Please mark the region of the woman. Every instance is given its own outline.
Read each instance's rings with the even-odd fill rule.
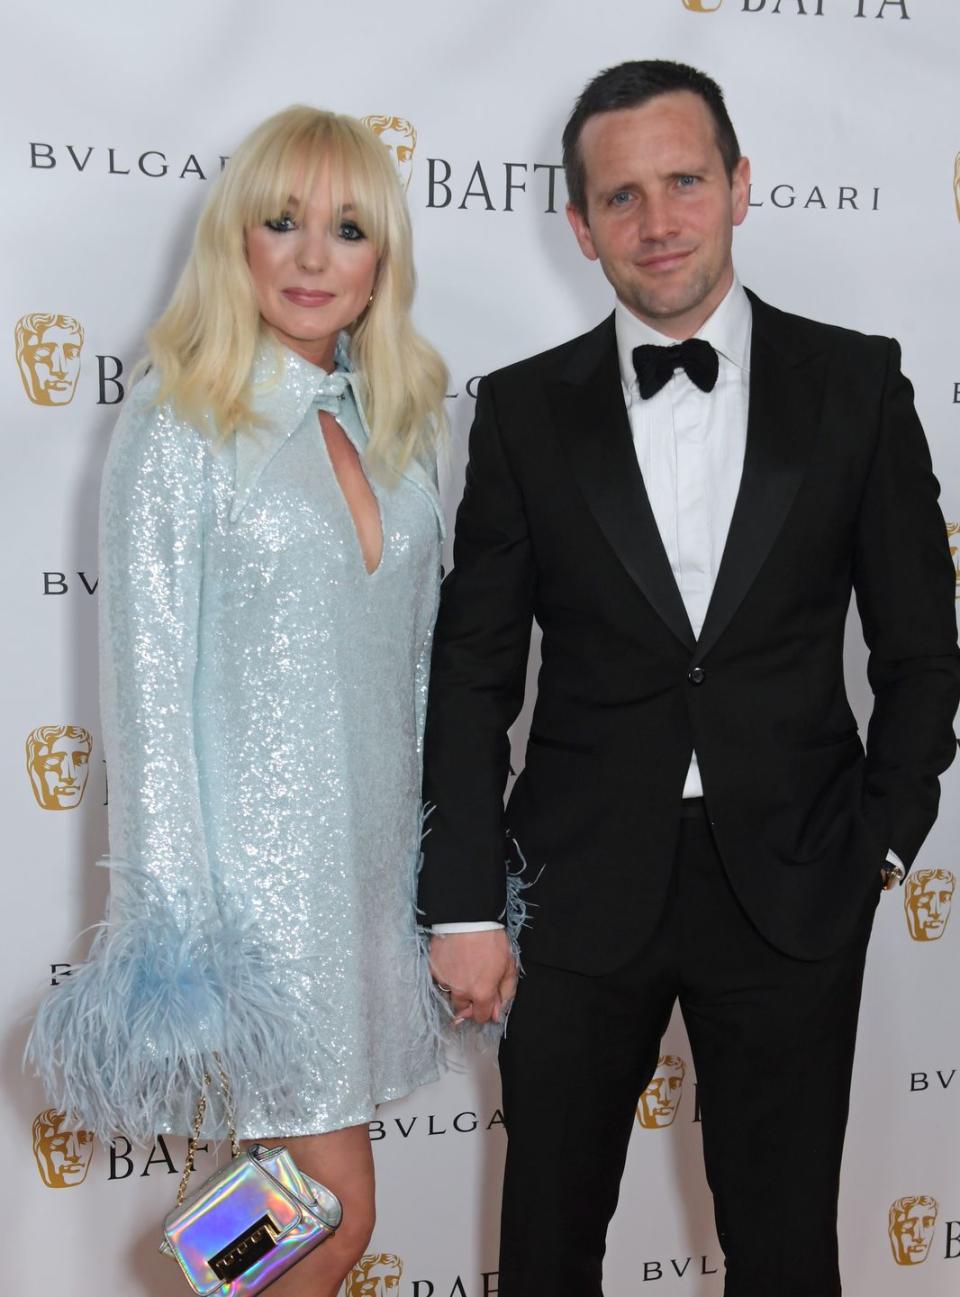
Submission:
[[[29,1050],[59,1106],[105,1138],[117,1130],[147,1142],[158,1132],[188,1133],[204,1073],[227,1073],[240,1137],[286,1142],[300,1168],[329,1186],[344,1203],[342,1230],[279,1281],[278,1296],[334,1294],[369,1240],[375,1205],[368,1125],[376,1106],[436,1077],[438,1060],[429,977],[417,944],[413,895],[419,846],[419,766],[429,647],[438,594],[442,519],[431,465],[446,384],[443,363],[410,324],[413,279],[409,219],[388,152],[353,119],[296,106],[262,124],[233,155],[201,218],[191,256],[170,305],[148,336],[152,367],[127,400],[107,457],[101,501],[102,711],[110,780],[111,910],[88,961],[40,1010]],[[223,1102],[204,1132],[224,1133]]]

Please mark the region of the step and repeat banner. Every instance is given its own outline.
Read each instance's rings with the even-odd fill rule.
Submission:
[[[2,514],[6,627],[0,646],[0,794],[7,858],[4,874],[2,1112],[9,1291],[23,1297],[68,1290],[80,1297],[186,1291],[171,1262],[155,1254],[161,1218],[173,1203],[184,1140],[134,1148],[121,1131],[110,1145],[66,1125],[19,1066],[29,1010],[45,989],[67,978],[90,940],[76,935],[103,916],[108,782],[98,721],[96,512],[100,465],[148,325],[168,298],[205,196],[239,139],[260,119],[296,101],[366,117],[392,152],[408,192],[419,263],[418,322],[449,362],[451,435],[441,477],[451,521],[459,495],[477,381],[486,371],[588,329],[611,309],[611,295],[596,266],[581,258],[565,220],[559,136],[575,95],[598,69],[631,57],[678,57],[718,78],[754,173],[750,213],[735,239],[740,278],[766,299],[786,309],[899,339],[934,455],[954,554],[960,546],[960,8],[943,0],[614,0],[590,6],[568,0],[368,0],[364,5],[169,0],[161,6],[50,3],[6,9],[3,25],[0,376],[4,461]],[[960,917],[950,918],[960,866],[960,767],[944,778],[942,813],[905,888],[882,898],[869,962],[842,1192],[841,1237],[847,1292],[946,1297],[960,1286],[960,1050],[956,990],[960,976]],[[370,1252],[346,1284],[347,1297],[496,1297],[497,1193],[506,1143],[494,1057],[466,1052],[442,1081],[382,1110],[370,1128],[379,1179],[379,1216]],[[696,1075],[681,1021],[672,1022],[655,1079],[642,1097],[607,1264],[607,1293],[715,1297],[723,1291],[722,1261],[702,1169]],[[851,698],[863,725],[871,707],[858,623],[851,617],[847,664]],[[742,1111],[759,1101],[761,1080],[743,1071]],[[524,722],[514,735],[515,765],[523,760]]]

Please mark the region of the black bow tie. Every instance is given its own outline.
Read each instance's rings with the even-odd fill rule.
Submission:
[[[684,369],[691,381],[704,392],[712,391],[717,379],[719,366],[717,353],[709,342],[695,337],[671,346],[644,344],[634,348],[632,355],[641,398],[648,399],[661,390],[678,368]]]

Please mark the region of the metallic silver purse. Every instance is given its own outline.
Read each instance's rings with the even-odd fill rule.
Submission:
[[[342,1205],[334,1193],[301,1171],[284,1145],[269,1148],[257,1143],[244,1153],[239,1147],[230,1115],[230,1091],[223,1072],[220,1078],[230,1126],[231,1162],[216,1172],[188,1199],[186,1195],[206,1105],[207,1076],[197,1107],[185,1165],[177,1196],[177,1206],[165,1219],[160,1252],[175,1257],[194,1292],[204,1297],[249,1297],[262,1291],[337,1230],[342,1218]]]

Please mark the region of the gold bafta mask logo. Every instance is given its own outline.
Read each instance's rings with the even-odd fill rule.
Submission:
[[[693,12],[702,13],[714,12],[721,7],[723,0],[683,0],[683,4],[685,8]]]
[[[958,220],[960,220],[960,152],[958,152],[955,158],[954,166],[953,187],[956,211]]]
[[[950,870],[925,868],[913,871],[908,876],[904,884],[904,907],[910,936],[917,942],[932,942],[943,936],[950,914],[956,883],[955,875]]]
[[[938,1205],[935,1199],[928,1195],[912,1195],[897,1199],[889,1208],[888,1235],[896,1264],[904,1266],[922,1264],[928,1257],[938,1213]]]
[[[26,765],[34,795],[39,806],[45,810],[66,810],[76,808],[81,802],[86,785],[93,743],[91,734],[81,727],[70,725],[46,725],[34,729],[28,736],[26,742]]]
[[[955,566],[955,583],[956,597],[960,600],[960,542],[960,523],[949,521],[946,525],[947,535],[950,542],[949,551]]]
[[[68,404],[73,399],[79,374],[84,331],[78,320],[68,315],[38,312],[25,315],[17,323],[15,331],[17,364],[26,394],[33,403],[46,406],[60,406]]]
[[[681,1096],[686,1067],[682,1057],[671,1055],[664,1055],[659,1058],[656,1071],[653,1078],[641,1095],[637,1110],[637,1120],[644,1129],[662,1128],[672,1124],[676,1116]]]
[[[399,1255],[387,1253],[378,1253],[364,1255],[357,1266],[351,1271],[346,1284],[346,1297],[398,1297],[403,1269],[403,1263]]]
[[[416,129],[409,120],[395,116],[373,114],[365,116],[361,120],[381,141],[390,152],[404,191],[409,187],[417,138]]]
[[[63,1129],[64,1114],[49,1108],[38,1115],[33,1124],[33,1151],[41,1179],[47,1187],[58,1189],[75,1187],[83,1182],[89,1169],[94,1147],[93,1133],[83,1130]]]

